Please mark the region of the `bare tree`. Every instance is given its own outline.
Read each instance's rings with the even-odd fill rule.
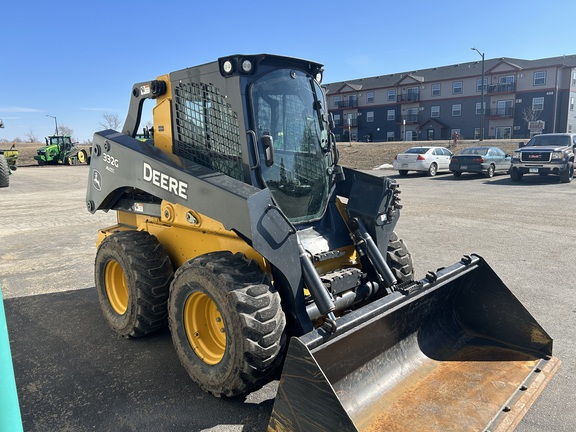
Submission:
[[[103,113],[102,115],[102,119],[103,119],[99,124],[103,129],[107,129],[118,130],[119,127],[121,123],[120,117],[116,114],[108,113]]]
[[[528,123],[538,120],[538,118],[543,110],[536,110],[531,107],[529,108],[525,108],[523,111],[523,119]]]
[[[27,139],[28,142],[31,143],[38,142],[37,138],[33,130],[31,129],[30,128],[26,135]]]
[[[62,135],[73,135],[73,129],[70,128],[66,126],[61,125],[63,126],[59,126],[59,133]]]

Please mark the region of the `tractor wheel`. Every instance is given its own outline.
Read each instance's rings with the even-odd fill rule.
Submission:
[[[9,174],[10,176],[9,167],[6,158],[3,154],[0,154],[0,188],[3,187],[8,187],[9,185]]]
[[[280,303],[280,296],[273,287],[267,274],[262,271],[255,261],[249,260],[242,254],[227,252],[216,252],[200,256],[187,262],[177,270],[171,286],[168,310],[170,328],[174,345],[180,361],[191,377],[200,387],[216,396],[233,396],[253,391],[270,381],[283,358],[285,341],[284,330],[286,322]]]
[[[65,164],[70,166],[75,165],[75,158],[73,157],[66,157],[65,160]]]
[[[124,337],[140,337],[153,332],[165,326],[167,317],[167,302],[169,291],[169,286],[173,276],[172,264],[164,248],[155,237],[144,231],[121,231],[104,238],[98,249],[95,262],[95,282],[101,308],[108,323],[117,333]]]
[[[86,163],[87,161],[87,154],[85,150],[81,149],[78,153],[77,156],[78,162],[81,163]]]
[[[403,240],[399,239],[396,233],[393,232],[389,240],[386,257],[386,260],[396,279],[400,282],[413,280],[414,276],[414,271],[412,258]]]

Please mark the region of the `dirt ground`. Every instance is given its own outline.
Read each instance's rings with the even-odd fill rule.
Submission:
[[[519,140],[486,140],[482,142],[470,140],[453,145],[452,143],[444,141],[437,141],[433,142],[429,141],[366,143],[361,142],[343,143],[338,144],[341,165],[356,169],[370,170],[381,166],[385,164],[391,164],[395,156],[400,153],[411,147],[421,145],[431,145],[446,146],[455,154],[459,152],[464,148],[475,145],[499,146],[505,153],[511,154],[518,146]],[[19,151],[18,166],[38,165],[33,158],[36,153],[37,149],[44,145],[43,143],[17,143],[16,147]],[[0,144],[1,149],[9,149],[12,143]],[[86,148],[89,146],[81,146],[80,147]]]

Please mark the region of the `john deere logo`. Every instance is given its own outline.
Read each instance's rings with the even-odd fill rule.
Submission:
[[[101,175],[98,170],[94,170],[93,173],[92,182],[94,187],[97,191],[101,191],[101,187],[102,179]]]

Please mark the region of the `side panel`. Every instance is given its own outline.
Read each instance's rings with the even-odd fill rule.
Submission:
[[[270,263],[273,268],[274,279],[279,281],[278,286],[296,334],[311,330],[311,324],[306,312],[302,287],[302,275],[296,233],[293,227],[272,200],[269,190],[262,190],[172,154],[168,154],[153,146],[112,130],[108,130],[94,134],[94,139],[86,200],[89,211],[116,209],[121,201],[133,202],[132,212],[142,212],[151,199],[159,204],[162,200],[181,205],[198,213],[221,222],[225,229],[234,232]]]

